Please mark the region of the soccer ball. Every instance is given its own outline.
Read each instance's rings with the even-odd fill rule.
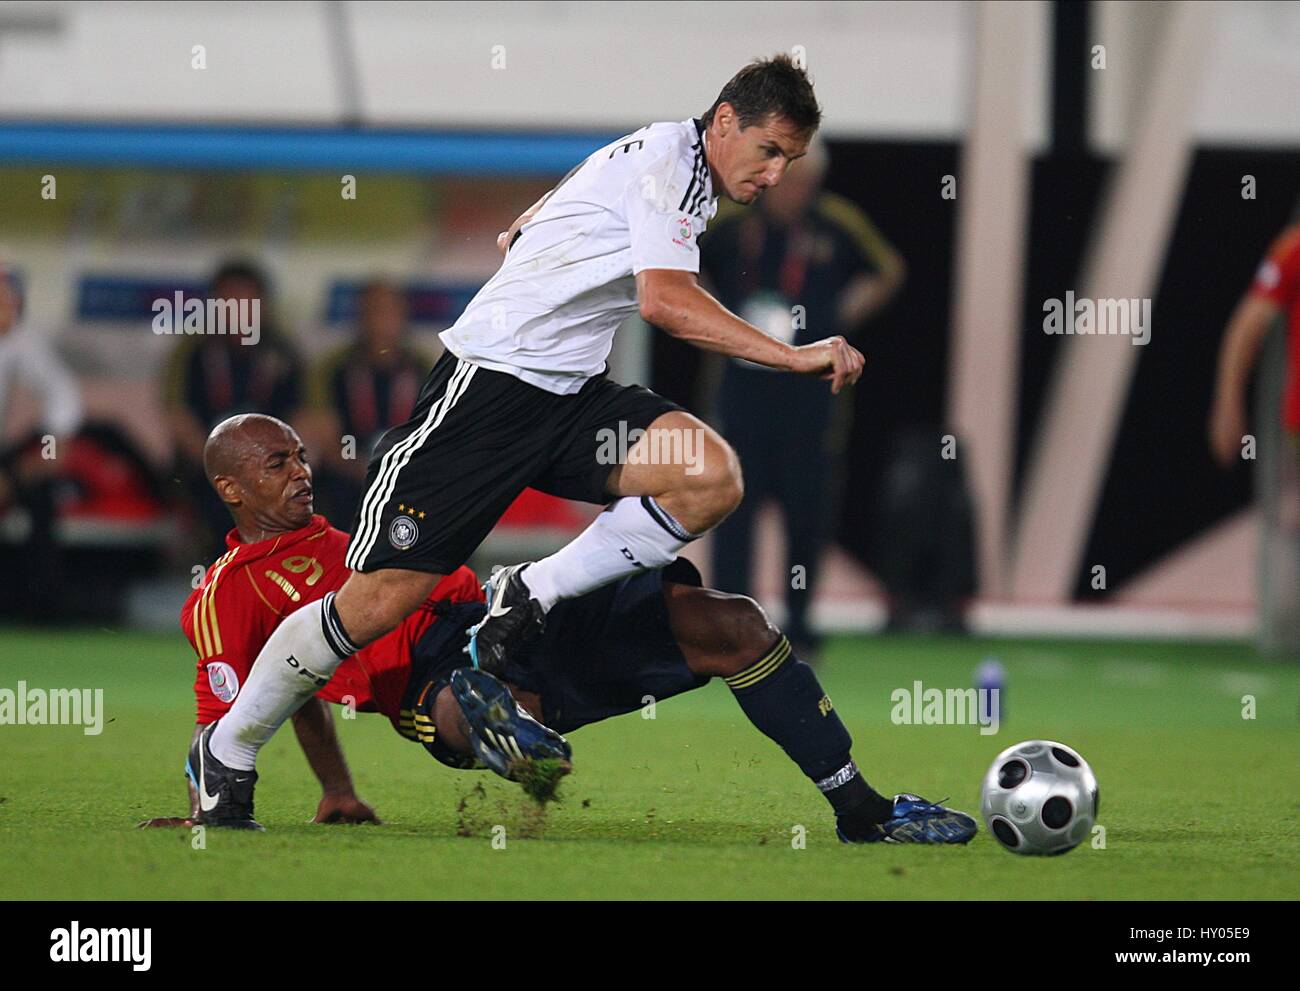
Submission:
[[[1045,740],[1033,740],[1019,743],[1001,752],[993,762],[983,781],[981,797],[981,813],[990,831],[1003,847],[1012,853],[1030,855],[1057,855],[1071,850],[1088,835],[1098,815],[1098,786],[1093,771],[1078,753],[1064,744]]]

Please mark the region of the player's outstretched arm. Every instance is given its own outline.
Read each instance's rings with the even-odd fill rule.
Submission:
[[[1243,438],[1246,431],[1245,392],[1260,346],[1280,308],[1271,300],[1249,293],[1240,301],[1229,322],[1220,351],[1215,396],[1208,423],[1209,444],[1214,458],[1222,466],[1227,467],[1239,460]]]
[[[185,777],[189,807],[189,813],[187,817],[158,817],[149,819],[138,824],[139,828],[191,827],[196,824],[199,811],[197,788],[187,775]],[[197,725],[191,739],[191,746],[205,727]]]
[[[356,795],[351,777],[337,735],[328,704],[313,696],[292,717],[296,736],[312,769],[322,786],[322,796],[313,823],[345,823],[380,822],[373,809]]]
[[[855,383],[861,374],[866,359],[840,335],[802,346],[791,346],[771,337],[731,312],[700,286],[695,274],[685,270],[645,269],[636,275],[639,308],[642,318],[671,335],[703,349],[749,360],[772,368],[803,374],[816,375],[831,382],[832,393]]]

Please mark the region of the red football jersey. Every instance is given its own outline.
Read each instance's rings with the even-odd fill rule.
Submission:
[[[1250,291],[1252,295],[1270,300],[1287,312],[1288,330],[1288,369],[1282,409],[1284,427],[1289,431],[1300,431],[1300,225],[1295,225],[1283,232],[1274,242],[1256,274]]]
[[[201,585],[191,594],[181,612],[181,627],[198,656],[195,689],[198,725],[214,722],[230,708],[266,640],[288,614],[340,588],[350,573],[343,563],[349,535],[332,527],[324,517],[316,515],[306,527],[252,544],[241,543],[237,530],[231,530],[226,539],[229,550],[210,566]],[[436,617],[423,608],[405,619],[397,628],[342,662],[318,698],[344,705],[351,699],[359,711],[382,712],[398,727],[400,703],[410,672],[411,650]],[[479,601],[483,596],[475,574],[463,566],[439,581],[428,600]]]

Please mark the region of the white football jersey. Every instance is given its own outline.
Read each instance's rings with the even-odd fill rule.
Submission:
[[[450,352],[463,359],[510,375],[555,394],[572,394],[604,368],[617,327],[638,308],[634,275],[647,268],[699,272],[698,238],[718,208],[705,155],[703,126],[695,120],[650,124],[594,152],[563,179],[537,214],[524,226],[499,271],[477,293],[457,321],[439,336]]]

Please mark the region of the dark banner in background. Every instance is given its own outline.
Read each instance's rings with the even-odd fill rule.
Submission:
[[[1219,345],[1229,316],[1274,237],[1290,222],[1300,191],[1300,151],[1202,148],[1193,159],[1153,302],[1152,340],[1142,348],[1083,561],[1105,561],[1109,578],[1105,591],[1091,589],[1089,567],[1081,566],[1074,593],[1079,599],[1102,599],[1167,553],[1247,504],[1252,490],[1248,466],[1224,474],[1212,464],[1205,437]],[[933,433],[936,455],[945,426],[957,201],[941,197],[944,176],[957,176],[960,196],[959,146],[949,143],[832,142],[826,188],[856,202],[907,260],[908,280],[888,308],[867,326],[861,340],[868,364],[851,400],[854,416],[841,475],[837,541],[873,571],[879,567],[890,535],[881,526],[881,488],[897,438],[910,427]],[[1044,155],[1033,162],[1020,363],[1014,495],[1018,496],[1026,463],[1064,337],[1043,332],[1043,300],[1081,291],[1081,267],[1114,163],[1079,151]],[[708,419],[713,399],[698,351],[656,334],[652,385]],[[1244,176],[1254,176],[1254,199],[1242,198]]]

